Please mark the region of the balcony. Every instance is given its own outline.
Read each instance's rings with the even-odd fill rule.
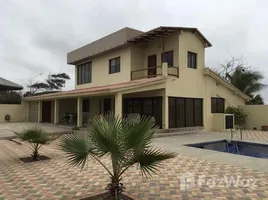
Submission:
[[[166,63],[164,63],[160,66],[153,67],[141,69],[131,71],[131,80],[135,80],[139,79],[155,77],[160,76],[173,76],[179,78],[179,68],[174,66],[169,66],[168,68]]]

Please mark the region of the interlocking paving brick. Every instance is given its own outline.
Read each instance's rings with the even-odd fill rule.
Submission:
[[[175,158],[167,161],[162,165],[158,174],[146,179],[141,173],[136,166],[131,168],[123,178],[123,182],[128,192],[142,199],[158,199],[173,200],[186,199],[190,200],[197,199],[211,200],[218,199],[232,200],[241,199],[268,199],[268,173],[256,171],[235,166],[219,164],[209,161],[203,160],[193,157],[179,155]],[[29,151],[26,147],[7,140],[0,140],[0,200],[17,199],[63,199],[61,200],[73,199],[103,191],[109,181],[108,175],[102,167],[95,162],[90,160],[85,169],[81,170],[78,168],[70,168],[67,163],[63,153],[57,149],[57,141],[41,149],[41,153],[51,158],[51,160],[29,163],[24,163],[19,160],[20,157],[25,157],[30,155]],[[258,188],[254,189],[246,188],[240,186],[236,187],[211,187],[204,185],[198,187],[196,181],[193,188],[186,191],[180,190],[180,178],[186,172],[190,172],[200,176],[204,175],[207,177],[218,179],[227,176],[235,175],[250,179],[257,179]],[[268,134],[263,134],[263,132],[249,131],[243,136],[249,139],[268,141]],[[109,159],[104,158],[102,161],[111,166]],[[214,134],[228,134],[226,133],[211,133]]]

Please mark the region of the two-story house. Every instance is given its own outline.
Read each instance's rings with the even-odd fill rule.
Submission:
[[[207,129],[212,129],[216,126],[224,126],[226,119],[224,115],[225,108],[231,105],[235,106],[244,104],[250,98],[235,87],[224,80],[205,66],[205,49],[212,46],[197,28],[175,27],[159,27],[147,32],[144,32],[130,28],[124,28],[73,51],[67,54],[67,63],[74,66],[75,72],[75,89],[61,92],[26,98],[29,103],[29,121],[50,122],[57,124],[63,123],[66,113],[73,114],[78,126],[82,125],[88,118],[111,111],[119,115],[130,116],[134,114],[154,116],[157,126],[164,129],[187,127],[203,126]]]

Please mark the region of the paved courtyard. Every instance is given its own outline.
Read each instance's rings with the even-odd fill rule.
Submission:
[[[187,151],[185,150],[175,158],[164,163],[159,172],[159,174],[147,179],[141,176],[140,171],[134,166],[125,176],[123,181],[128,192],[142,199],[161,199],[165,200],[194,199],[204,199],[208,200],[221,199],[268,199],[268,173],[248,168],[244,168],[227,164],[220,164],[207,158],[192,156],[187,155]],[[52,159],[36,163],[22,163],[18,158],[27,156],[31,153],[24,145],[20,145],[8,140],[0,140],[0,199],[77,199],[99,191],[103,191],[109,180],[107,173],[95,162],[90,161],[86,169],[70,168],[66,165],[66,160],[63,154],[57,148],[56,142],[48,146],[45,146],[41,151],[44,155],[48,156]],[[256,187],[251,188],[244,184],[235,186],[226,187],[226,184],[223,182],[215,187],[210,183],[205,181],[222,179],[225,175],[228,179],[232,175],[237,181],[238,178],[250,180],[250,185],[256,180]],[[185,191],[181,189],[180,179],[185,172],[189,172],[195,175],[195,183],[202,175],[206,184],[202,181],[201,187],[197,187],[197,183],[190,189]],[[154,140],[154,145],[159,146],[165,146],[168,141],[172,147],[172,142],[177,141],[203,137],[202,135],[196,136],[176,136],[168,138],[158,138]],[[217,138],[218,136],[225,137],[225,134],[214,133],[210,136]],[[179,149],[173,148],[176,153]],[[261,139],[264,136],[260,135]],[[105,162],[110,162],[106,159]]]
[[[0,139],[7,138],[15,136],[16,135],[12,132],[15,131],[21,131],[27,128],[32,127],[37,127],[45,129],[47,132],[51,133],[62,132],[71,131],[71,127],[66,126],[56,125],[48,123],[43,123],[25,122],[17,122],[19,123],[12,122],[8,123],[4,122],[0,122]]]

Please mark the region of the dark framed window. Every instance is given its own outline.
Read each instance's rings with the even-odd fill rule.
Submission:
[[[156,125],[160,127],[161,129],[162,125],[162,97],[142,97],[140,98],[125,98],[123,104],[123,113],[126,115],[135,113],[136,114],[140,114],[140,116],[145,116],[143,115],[154,117]]]
[[[224,113],[225,111],[225,100],[226,99],[222,98],[211,97],[211,113]]]
[[[174,66],[174,60],[173,51],[169,51],[164,53],[164,58],[163,56],[163,52],[162,55],[162,62],[167,62],[168,63],[168,67],[170,67]]]
[[[203,99],[195,98],[191,98],[173,97],[169,97],[169,128],[189,127],[198,126],[203,126]]]
[[[89,63],[85,63],[77,66],[77,85],[88,83],[91,83],[92,75],[92,62],[87,62]]]
[[[82,106],[82,112],[90,112],[90,99],[83,99]]]
[[[109,62],[109,74],[117,73],[120,72],[120,57],[118,57],[116,58],[110,59]]]
[[[188,64],[187,62],[188,68],[197,69],[197,54],[193,52],[189,52],[188,50]]]

